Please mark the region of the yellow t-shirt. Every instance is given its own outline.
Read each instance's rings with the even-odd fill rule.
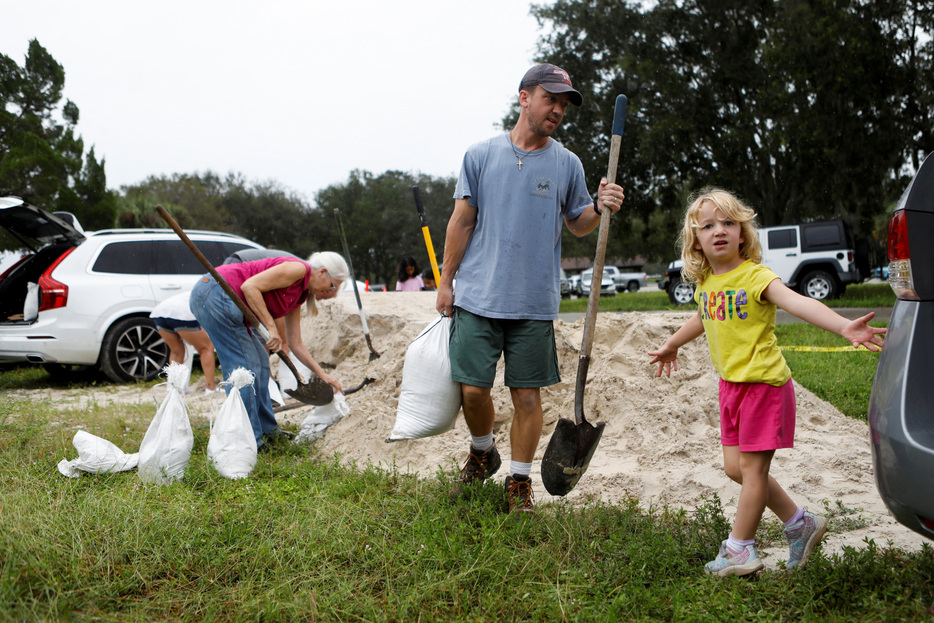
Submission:
[[[695,300],[699,306],[712,361],[721,378],[727,381],[741,383],[765,383],[776,386],[784,385],[791,377],[791,372],[774,337],[776,306],[763,298],[763,292],[778,276],[768,268],[747,260],[734,270],[721,275],[708,274],[695,291]]]

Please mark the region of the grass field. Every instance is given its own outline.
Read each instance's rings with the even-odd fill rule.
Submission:
[[[563,504],[541,506],[532,518],[503,514],[501,485],[480,486],[455,501],[449,497],[450,472],[420,480],[397,471],[360,465],[347,467],[306,447],[284,445],[262,457],[250,478],[233,482],[220,477],[204,460],[208,430],[196,428],[193,458],[183,480],[168,486],[143,486],[134,473],[63,479],[54,468],[60,458],[73,456],[70,440],[79,425],[108,440],[141,439],[153,407],[93,405],[79,410],[60,409],[49,399],[15,399],[11,390],[40,387],[49,380],[39,368],[5,368],[0,374],[0,620],[6,621],[692,621],[901,621],[930,620],[934,613],[934,549],[906,552],[870,541],[831,557],[818,553],[800,572],[765,572],[756,577],[715,579],[700,570],[729,528],[719,499],[710,499],[693,513],[676,508],[642,508],[636,500],[574,508]],[[799,383],[811,389],[812,377],[840,377],[826,399],[858,418],[877,355],[851,352],[839,365],[828,352],[798,353],[814,360],[788,360]],[[790,325],[778,337],[784,345],[824,345],[824,333]],[[823,512],[834,517],[833,530],[847,530],[859,512],[829,503]],[[756,540],[766,545],[782,540],[777,522],[764,521]],[[827,371],[845,366],[847,375]]]

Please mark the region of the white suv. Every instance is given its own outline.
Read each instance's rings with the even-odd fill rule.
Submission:
[[[108,377],[117,382],[153,379],[167,362],[168,350],[148,316],[156,304],[174,294],[191,289],[199,276],[207,271],[171,229],[127,229],[84,232],[68,213],[51,214],[16,197],[1,197],[0,202],[0,225],[30,251],[0,276],[0,362],[27,361],[42,364],[51,374],[61,373],[76,367],[99,365]],[[243,248],[264,248],[250,240],[224,233],[191,230],[186,233],[210,261],[219,266],[226,257]]]

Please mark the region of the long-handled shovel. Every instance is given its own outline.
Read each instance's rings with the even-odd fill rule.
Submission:
[[[575,421],[560,417],[544,454],[541,467],[542,481],[547,491],[552,495],[563,496],[571,491],[586,471],[604,430],[605,422],[599,422],[592,426],[584,417],[583,400],[589,366],[600,294],[599,284],[602,276],[611,213],[604,209],[601,218],[593,269],[593,277],[589,299],[577,374],[575,400]],[[615,105],[607,179],[611,183],[615,182],[618,159],[628,99],[623,95],[618,95]]]
[[[381,356],[373,347],[367,322],[366,316],[364,312],[358,290],[354,273],[348,245],[340,216],[339,210],[336,207],[334,210],[337,221],[345,256],[350,273],[349,277],[352,285],[359,313],[364,331],[366,343],[370,351],[369,363]]]
[[[431,239],[424,207],[418,186],[413,186],[412,189],[417,210],[430,261],[436,286],[440,284],[440,276],[436,256]]]
[[[155,209],[205,267],[244,315],[247,320],[257,331],[264,342],[269,340],[268,330],[261,323],[254,313],[223,278],[197,247],[188,237],[173,218],[161,205],[157,205]],[[319,406],[329,404],[333,399],[333,388],[318,377],[312,373],[312,377],[308,383],[304,382],[291,360],[283,351],[279,350],[275,353],[285,362],[297,381],[297,388],[285,391],[292,397],[304,403]]]

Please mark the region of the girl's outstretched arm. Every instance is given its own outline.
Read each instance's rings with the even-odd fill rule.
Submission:
[[[872,327],[867,324],[875,316],[873,311],[855,320],[847,319],[820,302],[793,291],[783,284],[780,279],[774,279],[764,291],[765,298],[787,312],[815,326],[844,337],[855,347],[862,345],[872,351],[879,351],[883,344],[882,336],[888,331],[884,328]]]
[[[660,377],[664,371],[669,377],[673,363],[674,371],[678,371],[677,355],[680,347],[695,339],[705,332],[699,311],[668,339],[662,347],[657,350],[648,352],[651,357],[650,364],[659,363],[657,376]]]

